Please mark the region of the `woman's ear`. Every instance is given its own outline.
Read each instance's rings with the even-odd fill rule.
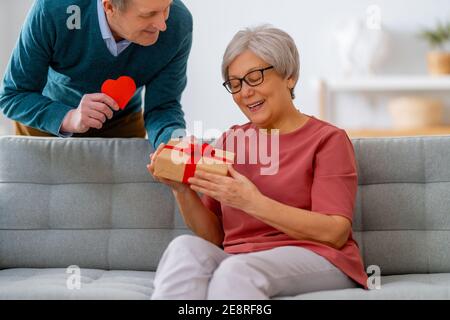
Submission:
[[[296,81],[297,80],[292,77],[291,77],[287,79],[287,85],[289,90],[291,90],[295,87]]]
[[[287,79],[287,83],[286,83],[288,91],[289,91],[292,99],[295,99],[294,88],[296,84],[297,80],[292,77],[291,77]]]

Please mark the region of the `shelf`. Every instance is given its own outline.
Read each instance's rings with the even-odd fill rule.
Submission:
[[[443,126],[439,127],[429,127],[413,129],[346,129],[347,134],[352,138],[357,138],[380,137],[389,137],[412,136],[417,136],[446,135],[450,135],[450,126]]]
[[[319,118],[326,121],[332,122],[330,109],[333,108],[333,103],[335,102],[334,95],[341,93],[368,93],[387,94],[405,92],[424,92],[429,91],[450,94],[450,75],[437,76],[425,75],[401,75],[371,76],[359,76],[335,78],[324,78],[316,80],[316,87],[318,95],[319,113]],[[386,136],[391,136],[444,135],[450,134],[450,127],[437,127],[412,130],[382,130],[375,129],[351,130],[352,136],[379,137]]]
[[[357,77],[326,79],[319,80],[319,84],[324,85],[327,90],[336,92],[355,91],[413,91],[432,90],[441,91],[450,90],[450,76],[410,75],[412,76],[401,75],[403,76],[379,76]]]

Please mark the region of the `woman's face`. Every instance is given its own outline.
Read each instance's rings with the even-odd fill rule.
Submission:
[[[264,71],[264,81],[260,84],[253,87],[242,81],[242,88],[240,92],[232,95],[235,102],[250,121],[254,124],[261,128],[274,129],[283,116],[283,111],[287,111],[292,104],[290,89],[294,87],[295,81],[291,79],[283,79],[273,68],[268,70]],[[228,68],[228,79],[238,78],[242,78],[250,72],[257,69],[261,69],[271,66],[251,51],[247,50],[234,59]]]

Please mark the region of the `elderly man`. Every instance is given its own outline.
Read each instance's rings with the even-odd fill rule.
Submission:
[[[0,92],[0,107],[6,116],[15,121],[16,133],[20,135],[72,137],[145,137],[147,131],[149,140],[155,146],[167,141],[175,131],[182,132],[185,127],[184,115],[180,102],[182,93],[186,86],[186,69],[192,41],[192,16],[181,0],[36,0],[28,16],[9,64]],[[124,109],[120,109],[117,102],[108,95],[101,92],[102,84],[109,79],[113,80],[125,75],[134,79],[137,90]],[[143,113],[141,97],[145,86],[145,93]]]

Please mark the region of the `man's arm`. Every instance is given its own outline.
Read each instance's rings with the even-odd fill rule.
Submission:
[[[26,20],[8,66],[3,83],[0,89],[0,108],[6,116],[23,124],[55,135],[62,136],[59,132],[63,119],[72,108],[64,104],[52,100],[42,95],[47,79],[48,70],[52,57],[56,34],[56,28],[52,19],[45,15],[43,6],[45,1],[36,0]]]
[[[187,63],[191,48],[192,42],[192,32],[189,32],[184,39],[174,59],[161,71],[159,75],[146,86],[145,103],[144,115],[145,125],[149,138],[150,143],[156,148],[160,143],[167,142],[171,137],[173,131],[179,129],[185,129],[186,126],[181,105],[181,97],[187,83],[187,78],[186,74],[187,68]]]

